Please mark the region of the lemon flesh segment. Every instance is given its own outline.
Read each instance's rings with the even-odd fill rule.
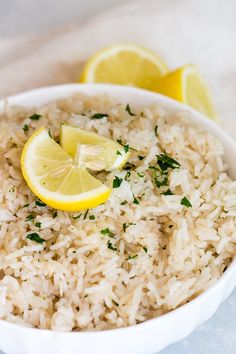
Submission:
[[[22,153],[21,160],[22,173],[28,185],[35,195],[48,205],[61,210],[74,211],[91,208],[105,202],[109,197],[111,190],[100,181],[94,177],[84,168],[80,168],[74,164],[72,157],[65,152],[53,139],[51,139],[48,133],[44,128],[41,128],[34,133],[25,145]]]
[[[60,144],[63,150],[69,154],[75,161],[80,167],[85,167],[91,170],[96,171],[106,170],[107,171],[112,171],[116,169],[121,169],[128,159],[130,155],[130,151],[125,151],[124,147],[117,143],[109,139],[94,133],[88,132],[79,128],[66,125],[62,125],[60,133]]]
[[[187,65],[164,76],[157,82],[155,91],[175,99],[188,105],[216,121],[218,121],[218,118],[212,102],[212,99],[209,90],[205,81],[195,66],[191,65]]]
[[[92,56],[87,63],[80,79],[81,82],[97,82],[118,84],[135,86],[151,90],[154,89],[157,79],[166,74],[168,70],[166,65],[162,59],[155,53],[137,45],[131,44],[119,44],[103,49]]]

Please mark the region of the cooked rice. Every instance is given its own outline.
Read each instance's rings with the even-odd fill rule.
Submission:
[[[180,116],[171,116],[160,107],[130,107],[135,116],[128,114],[124,104],[120,104],[105,96],[90,98],[78,95],[71,98],[50,103],[36,109],[29,110],[7,106],[0,120],[0,318],[25,325],[62,331],[81,330],[100,330],[133,325],[167,312],[189,301],[214,284],[231,262],[236,250],[235,218],[236,214],[236,185],[227,174],[223,159],[223,148],[215,138],[200,128],[187,125]],[[71,213],[54,210],[48,207],[35,205],[36,199],[23,180],[20,167],[21,150],[29,136],[42,125],[49,128],[53,137],[58,138],[60,124],[65,122],[116,140],[120,138],[133,148],[127,170],[98,174],[110,186],[115,176],[123,179],[120,187],[113,190],[112,195],[106,203],[86,212]],[[174,195],[162,195],[167,187],[157,187],[153,180],[153,171],[148,167],[156,164],[156,155],[164,152],[177,160],[182,166],[168,171],[168,187]],[[47,242],[40,244],[25,238],[30,231],[39,233]],[[110,117],[101,119],[89,119],[96,112],[108,113]],[[38,121],[27,118],[35,112],[43,116]],[[100,232],[106,227],[115,235],[111,237]],[[185,196],[193,207],[180,204]],[[28,214],[36,217],[26,222]],[[158,126],[156,136],[154,126]],[[40,228],[36,226],[36,222],[41,224]],[[137,156],[145,156],[142,160]]]

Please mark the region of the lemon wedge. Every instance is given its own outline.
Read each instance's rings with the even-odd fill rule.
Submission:
[[[86,83],[109,83],[135,86],[151,90],[154,89],[157,80],[163,75],[167,73],[167,67],[163,60],[156,54],[140,46],[132,44],[118,44],[101,50],[93,55],[86,64],[81,76],[80,81]]]
[[[158,80],[156,87],[156,91],[186,104],[190,106],[214,120],[218,121],[217,115],[213,105],[211,96],[209,90],[205,81],[201,75],[196,67],[192,65],[186,65],[170,73]]]
[[[89,132],[76,127],[66,125],[62,125],[60,133],[60,144],[63,150],[75,160],[78,166],[87,168],[94,171],[100,171],[104,170],[109,172],[117,169],[121,169],[128,159],[130,155],[129,148],[128,146],[124,147],[117,143],[107,138],[101,136],[95,133]]]
[[[94,177],[87,171],[85,167],[80,167],[75,164],[73,158],[58,145],[49,135],[46,129],[40,127],[30,138],[24,146],[21,158],[21,166],[23,175],[28,185],[35,195],[48,205],[57,209],[69,211],[77,211],[94,207],[106,201],[110,194],[111,190],[100,181]]]

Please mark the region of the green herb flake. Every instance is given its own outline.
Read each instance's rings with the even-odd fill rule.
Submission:
[[[23,204],[22,208],[28,207],[29,205],[29,203],[28,203],[24,205]]]
[[[91,118],[92,119],[101,119],[107,117],[109,117],[109,115],[104,113],[96,113],[92,115]]]
[[[127,200],[123,200],[125,201],[121,202],[121,205],[126,205],[128,203]]]
[[[156,125],[154,129],[155,135],[157,138],[158,125]]]
[[[136,255],[131,256],[127,256],[129,257],[125,259],[127,260],[131,260],[134,259],[138,257],[137,253]]]
[[[114,247],[111,242],[112,241],[108,240],[107,245],[108,248],[114,251],[118,250],[117,249],[117,247]]]
[[[82,215],[82,213],[80,213],[80,214],[76,216],[72,216],[73,219],[75,220],[79,219]]]
[[[116,155],[121,155],[122,157],[122,153],[118,150],[117,152],[116,150]]]
[[[115,176],[115,179],[113,181],[113,188],[119,188],[123,180],[124,179],[117,177],[119,176]]]
[[[30,241],[34,241],[41,244],[44,242],[46,242],[46,240],[42,239],[39,235],[38,233],[34,232],[29,234],[26,236],[26,238],[32,240]]]
[[[163,153],[156,156],[157,160],[157,163],[162,171],[167,171],[168,168],[175,169],[180,167],[181,166],[180,163],[165,153]]]
[[[41,228],[41,222],[36,222],[35,225],[36,227]]]
[[[95,215],[90,215],[89,218],[91,220],[95,220]]]
[[[52,217],[53,217],[54,220],[57,216],[58,214],[58,212],[54,212]]]
[[[100,231],[101,234],[104,235],[109,236],[107,237],[115,238],[115,234],[111,231],[110,230],[108,226],[107,228],[105,228],[101,230]]]
[[[46,205],[45,203],[38,199],[35,201],[36,206],[43,207],[47,206]]]
[[[129,104],[127,104],[125,110],[126,111],[127,111],[130,116],[134,116],[136,115],[132,112]]]
[[[168,177],[166,175],[158,174],[155,170],[154,177],[154,181],[155,185],[159,188],[163,186],[167,186],[168,184]]]
[[[131,226],[132,225],[136,225],[133,223],[123,223],[122,228],[123,228],[123,232],[126,232],[127,228]]]
[[[134,196],[133,202],[134,204],[139,205],[140,203],[136,197]]]
[[[143,249],[146,254],[148,251],[147,247],[144,246]]]
[[[24,129],[22,130],[26,133],[25,134],[29,131],[29,126],[26,124],[25,124],[22,129]]]
[[[137,172],[138,177],[142,178],[146,176],[145,175],[139,172]]]
[[[84,215],[84,218],[83,219],[85,220],[88,214],[89,210],[90,209],[87,209]]]
[[[174,193],[169,189],[167,189],[167,190],[161,193],[161,195],[163,195],[167,196],[174,195]]]
[[[192,205],[190,201],[185,197],[184,196],[181,200],[181,205],[183,205],[187,207],[192,207]]]
[[[127,170],[126,175],[124,179],[127,181],[128,181],[130,176],[131,176],[131,172],[129,171],[128,171]]]
[[[34,219],[35,219],[36,216],[32,214],[30,214],[26,217],[25,222],[26,222],[30,221]]]
[[[34,120],[35,120],[35,121],[40,119],[42,116],[42,115],[36,113],[34,114],[29,117],[29,119]]]
[[[52,138],[52,135],[50,129],[48,129],[48,133],[50,138]]]
[[[141,160],[142,160],[146,157],[139,155],[138,155],[138,159]]]

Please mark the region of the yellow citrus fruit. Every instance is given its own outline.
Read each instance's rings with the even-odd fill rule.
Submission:
[[[168,71],[167,67],[163,60],[156,54],[140,46],[132,44],[119,44],[103,49],[92,56],[86,64],[81,76],[80,81],[86,83],[108,83],[135,86],[151,90],[155,87],[156,81]]]
[[[84,167],[80,167],[76,164],[71,156],[60,147],[49,135],[46,129],[40,127],[30,138],[24,146],[21,158],[21,166],[23,175],[28,185],[35,195],[48,205],[57,209],[69,211],[75,211],[94,207],[106,201],[110,194],[111,190],[100,181],[91,175]]]
[[[82,129],[66,125],[62,125],[60,135],[60,144],[63,150],[76,160],[78,166],[87,168],[94,171],[102,171],[100,170],[112,171],[116,169],[121,169],[128,159],[131,153],[128,151],[128,146],[124,147],[117,143],[109,139],[94,133],[83,130]]]
[[[174,71],[169,73],[157,81],[155,91],[175,99],[188,105],[199,111],[214,120],[218,120],[212,101],[210,93],[206,83],[196,67],[192,65],[186,65]]]

